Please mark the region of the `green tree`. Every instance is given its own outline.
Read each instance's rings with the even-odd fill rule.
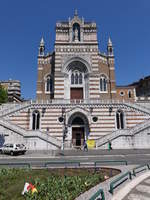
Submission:
[[[8,96],[7,91],[1,84],[0,86],[0,104],[8,102]]]

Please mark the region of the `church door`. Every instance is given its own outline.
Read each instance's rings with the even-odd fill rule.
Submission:
[[[84,141],[84,127],[72,127],[72,142],[73,146],[79,147],[83,145]]]
[[[71,88],[71,99],[83,99],[83,88]]]

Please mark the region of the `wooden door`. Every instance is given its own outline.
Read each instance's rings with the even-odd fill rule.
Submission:
[[[84,127],[73,127],[72,130],[72,140],[73,146],[75,146],[79,147],[83,145],[84,141]]]
[[[70,90],[71,95],[71,99],[83,99],[83,88],[71,88],[71,92]]]

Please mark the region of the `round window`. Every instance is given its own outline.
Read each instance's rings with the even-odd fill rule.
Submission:
[[[95,116],[92,118],[93,122],[97,122],[98,118],[99,117]]]
[[[60,117],[58,118],[59,122],[61,122],[62,123],[64,119],[62,118],[64,117]]]
[[[124,96],[124,91],[121,91],[120,94],[120,96]]]

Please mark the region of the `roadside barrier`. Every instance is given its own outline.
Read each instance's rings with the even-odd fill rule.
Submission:
[[[130,179],[131,181],[132,177],[131,172],[129,171],[124,174],[120,176],[114,180],[110,183],[110,189],[109,191],[112,195],[114,190],[114,189],[122,183],[128,179]]]
[[[138,166],[134,168],[133,169],[133,175],[136,176],[136,174],[147,169],[150,169],[150,168],[149,164],[144,164],[139,166]]]
[[[105,198],[103,189],[99,189],[89,200],[94,200],[98,199],[105,200]]]
[[[47,167],[49,165],[62,165],[62,164],[66,166],[64,167],[75,165],[76,164],[79,168],[80,166],[80,161],[49,161],[51,162],[46,162],[44,166]]]
[[[126,160],[102,160],[104,161],[100,160],[102,161],[95,161],[94,164],[96,168],[97,164],[105,163],[109,164],[107,163],[122,163],[126,165],[128,164]]]
[[[15,166],[28,166],[26,167],[31,168],[31,164],[29,163],[21,163],[15,162],[17,163],[14,162],[12,163],[0,163],[0,166],[10,166],[8,167]]]

